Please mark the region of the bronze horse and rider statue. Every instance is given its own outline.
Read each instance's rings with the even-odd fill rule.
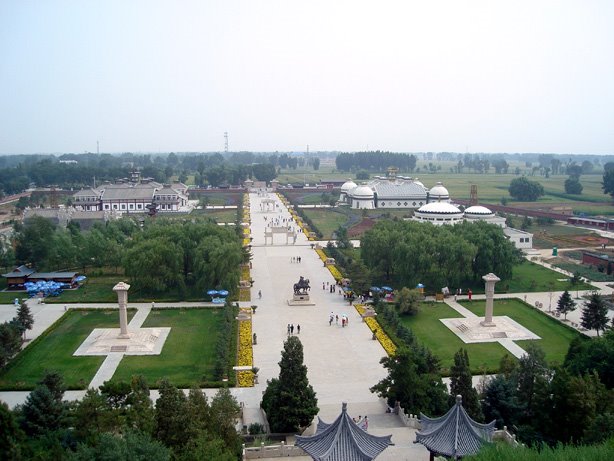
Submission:
[[[294,284],[294,294],[297,295],[302,294],[306,294],[309,289],[310,291],[309,279],[305,279],[302,275],[300,278],[298,282]]]

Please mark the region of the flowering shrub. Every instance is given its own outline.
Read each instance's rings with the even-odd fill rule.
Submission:
[[[328,265],[327,267],[335,279],[335,280],[340,281],[343,277],[340,271],[336,267],[332,265]]]
[[[241,289],[240,287],[239,297],[239,301],[244,302],[252,301],[251,300],[251,288],[247,287],[242,287]]]
[[[253,366],[252,333],[252,324],[251,320],[244,320],[239,322],[239,335],[237,361],[237,366]],[[248,370],[249,371],[241,371],[237,372],[237,382],[239,387],[253,387],[254,383],[254,376],[252,371]]]
[[[322,261],[325,262],[327,258],[326,254],[325,253],[322,249],[317,249],[316,252]]]
[[[376,338],[380,343],[388,355],[391,356],[395,354],[396,350],[396,346],[388,336],[383,330],[375,318],[371,317],[364,318],[364,320],[372,332],[375,332]],[[361,316],[365,311],[364,305],[359,304],[355,304],[355,308]]]

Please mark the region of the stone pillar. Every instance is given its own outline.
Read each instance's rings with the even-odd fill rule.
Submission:
[[[120,282],[114,286],[113,289],[118,295],[119,314],[120,326],[120,333],[118,338],[123,339],[129,338],[127,315],[127,293],[130,287],[131,286],[124,282]]]
[[[493,313],[493,309],[494,287],[496,282],[501,281],[494,273],[490,273],[482,277],[485,283],[486,306],[485,311],[485,316],[484,321],[480,322],[482,326],[487,327],[493,327],[497,326],[492,322]]]

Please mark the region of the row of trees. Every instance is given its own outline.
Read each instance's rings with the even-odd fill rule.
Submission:
[[[15,251],[14,257],[17,264],[30,264],[38,270],[54,270],[71,268],[102,267],[121,267],[131,278],[136,288],[157,294],[175,288],[181,293],[192,287],[199,289],[212,288],[224,288],[232,291],[239,283],[239,265],[248,258],[236,229],[222,227],[205,218],[176,219],[171,218],[146,221],[142,227],[133,219],[127,218],[96,225],[89,232],[81,232],[78,226],[70,225],[65,229],[56,226],[45,218],[36,217],[24,224],[16,224],[14,233]]]
[[[434,288],[462,286],[463,283],[479,281],[483,275],[492,272],[504,279],[511,277],[513,265],[517,262],[517,252],[498,226],[482,222],[474,223],[465,222],[452,226],[435,226],[409,221],[383,221],[377,223],[372,229],[365,233],[361,241],[361,257],[365,265],[371,268],[372,275],[376,278],[396,279],[399,285],[411,287],[421,283]]]
[[[357,171],[362,170],[382,172],[386,171],[388,167],[396,167],[402,172],[411,172],[415,169],[417,160],[414,155],[377,151],[369,152],[342,153],[337,156],[335,160],[337,169],[341,171]]]
[[[21,460],[29,459],[50,460],[149,460],[154,461],[212,459],[223,461],[237,460],[240,449],[240,439],[235,429],[235,421],[239,413],[239,405],[227,388],[220,389],[210,402],[200,389],[192,389],[187,396],[167,381],[160,381],[158,398],[154,406],[146,379],[140,376],[133,377],[131,382],[106,383],[98,389],[89,389],[81,401],[67,402],[63,401],[65,388],[61,376],[56,373],[48,373],[27,398],[24,404],[12,411],[4,404],[0,404],[0,459]]]

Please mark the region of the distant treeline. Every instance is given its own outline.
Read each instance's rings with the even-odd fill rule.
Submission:
[[[369,152],[342,153],[337,156],[336,161],[336,166],[339,171],[356,171],[363,170],[381,172],[385,172],[388,167],[397,167],[401,173],[411,172],[415,169],[417,158],[412,154],[404,154],[380,151],[373,151]]]

